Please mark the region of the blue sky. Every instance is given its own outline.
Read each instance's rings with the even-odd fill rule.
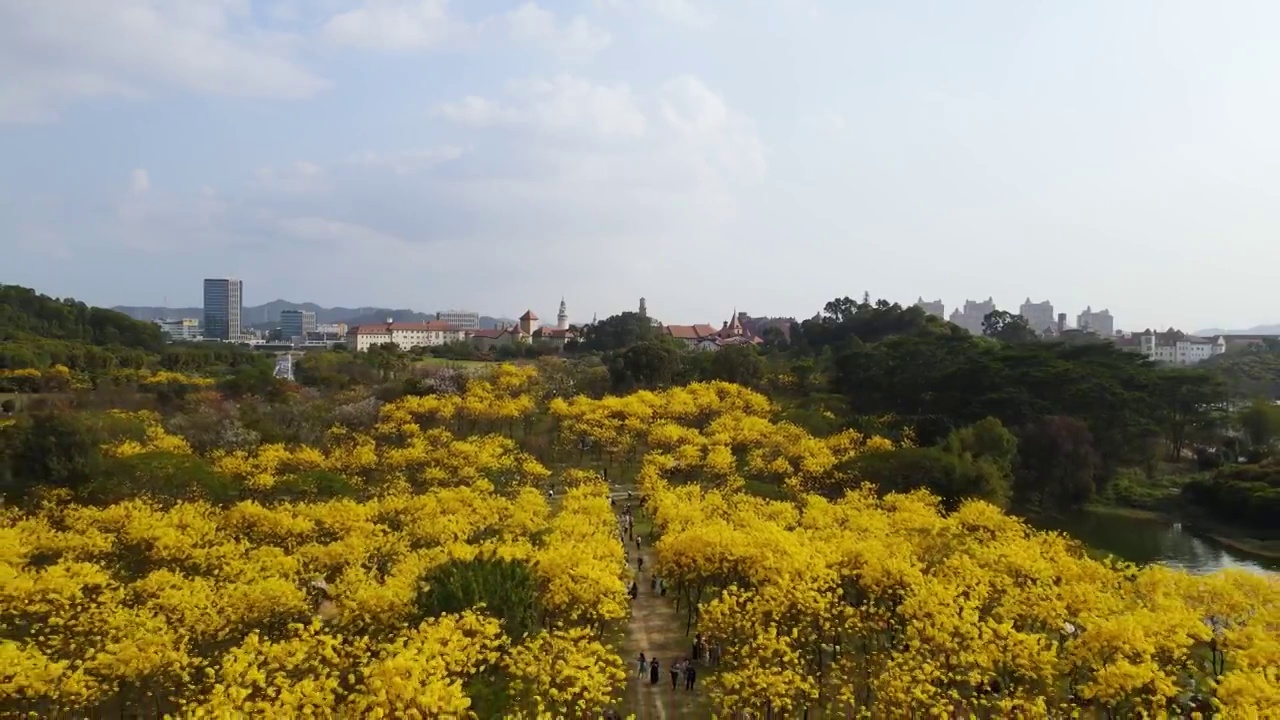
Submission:
[[[1275,275],[1280,267],[1280,45],[1272,41],[1280,6],[1265,2],[867,2],[812,0],[573,0],[526,2],[415,0],[16,0],[0,6],[0,279],[99,304],[198,304],[203,276],[239,275],[249,304],[282,298],[326,304],[472,309],[511,317],[527,308],[551,317],[562,294],[576,320],[631,309],[643,294],[653,315],[674,322],[717,322],[734,310],[808,316],[835,295],[942,299],[949,307],[993,295],[1002,308],[1047,298],[1072,318],[1087,304],[1112,309],[1120,328],[1242,326],[1280,321]]]

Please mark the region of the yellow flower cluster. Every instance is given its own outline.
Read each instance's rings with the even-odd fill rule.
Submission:
[[[621,397],[556,399],[547,404],[549,412],[558,420],[561,447],[572,448],[585,439],[591,446],[599,446],[612,456],[641,457],[641,477],[652,475],[737,488],[747,479],[774,484],[797,490],[822,490],[852,482],[851,461],[860,454],[894,449],[894,443],[880,436],[869,436],[850,430],[827,437],[816,437],[794,423],[772,421],[775,408],[765,396],[735,384],[709,381],[657,392],[644,391]]]
[[[515,423],[530,417],[537,408],[534,392],[538,378],[536,368],[503,363],[481,377],[468,380],[464,392],[422,396],[407,396],[384,406],[381,410],[377,432],[381,435],[393,436],[402,433],[412,434],[431,427],[447,427],[461,433],[492,432],[511,429]]]
[[[457,717],[468,712],[467,683],[480,673],[504,672],[517,690],[511,716],[578,716],[605,706],[621,689],[622,659],[597,641],[602,625],[625,616],[622,552],[603,485],[586,484],[569,492],[554,516],[540,492],[529,488],[504,497],[483,481],[471,487],[439,488],[419,495],[393,495],[366,502],[347,500],[265,506],[246,501],[223,509],[197,501],[164,508],[136,499],[101,508],[49,504],[32,513],[0,514],[0,714],[95,714],[127,708],[200,717]],[[527,562],[538,582],[540,603],[549,617],[542,629],[515,643],[481,608],[423,619],[416,603],[423,578],[445,563],[481,557]],[[570,658],[565,666],[531,660],[548,656]]]
[[[159,370],[149,374],[145,373],[140,375],[140,384],[144,387],[170,386],[209,387],[214,385],[213,379],[169,370]]]
[[[656,542],[660,573],[673,580],[708,640],[723,645],[724,667],[709,682],[721,710],[798,715],[807,710],[844,716],[987,717],[1067,717],[1104,711],[1109,717],[1188,715],[1197,708],[1207,716],[1214,703],[1233,717],[1267,717],[1280,703],[1280,579],[1234,571],[1199,577],[1157,566],[1142,568],[1090,559],[1077,544],[1060,535],[1037,532],[989,504],[973,500],[949,515],[925,492],[879,498],[867,487],[833,503],[810,494],[796,503],[767,501],[740,494],[673,485],[652,476],[644,487],[662,537]]]
[[[0,369],[0,392],[62,392],[92,388],[92,383],[84,373],[74,372],[64,365],[55,364],[42,370],[33,368]]]
[[[161,423],[160,415],[152,411],[136,411],[132,412],[113,410],[107,414],[115,418],[138,423],[144,430],[144,438],[140,440],[124,439],[105,444],[102,448],[103,454],[114,457],[124,457],[151,452],[161,452],[186,455],[192,454],[192,449],[184,438],[167,432]]]

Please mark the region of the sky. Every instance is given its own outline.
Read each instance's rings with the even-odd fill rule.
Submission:
[[[951,307],[993,296],[1002,309],[1048,298],[1073,320],[1087,306],[1111,309],[1119,329],[1243,327],[1280,321],[1280,42],[1280,3],[1264,0],[1081,0],[1043,4],[1011,0],[531,0],[0,0],[0,280],[96,304],[199,306],[203,277],[239,276],[249,305],[281,298],[327,305],[468,309],[509,318],[529,309],[550,319],[563,295],[574,322],[634,309],[644,295],[651,315],[671,323],[719,322],[734,312],[809,317],[834,296],[942,300]]]

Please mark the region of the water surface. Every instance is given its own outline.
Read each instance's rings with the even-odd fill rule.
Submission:
[[[1064,517],[1038,518],[1029,521],[1036,527],[1064,532],[1089,546],[1138,564],[1158,563],[1197,573],[1207,573],[1226,568],[1237,568],[1259,572],[1280,572],[1280,559],[1260,558],[1225,547],[1208,538],[1191,533],[1178,524],[1150,519],[1140,519],[1105,513],[1081,512]]]

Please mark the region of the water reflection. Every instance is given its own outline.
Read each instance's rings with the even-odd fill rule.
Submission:
[[[1082,513],[1068,517],[1040,518],[1032,521],[1035,526],[1045,529],[1060,530],[1089,546],[1138,564],[1159,563],[1197,573],[1206,573],[1228,568],[1237,568],[1257,572],[1280,571],[1280,560],[1252,557],[1222,546],[1207,538],[1198,537],[1177,524],[1098,513]]]

